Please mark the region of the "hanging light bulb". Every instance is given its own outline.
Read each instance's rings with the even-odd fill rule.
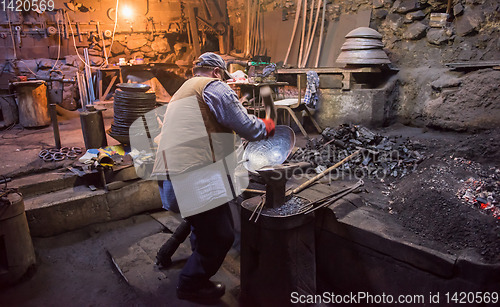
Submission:
[[[129,19],[133,17],[133,12],[132,8],[127,5],[124,5],[122,9],[122,13],[125,18]]]

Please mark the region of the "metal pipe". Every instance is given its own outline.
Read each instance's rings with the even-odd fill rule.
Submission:
[[[323,0],[323,4],[322,19],[321,25],[320,36],[318,46],[316,59],[315,66],[317,68],[319,64],[319,62],[321,51],[323,37],[324,29],[325,14],[326,8],[326,0]]]
[[[52,103],[50,103],[49,106],[49,111],[52,123],[54,136],[55,144],[56,148],[60,149],[61,147],[61,143],[59,129],[58,125],[56,108],[56,104]]]
[[[77,74],[77,83],[79,91],[80,101],[81,102],[83,111],[86,112],[86,105],[84,99],[82,90],[81,81],[80,73],[78,71]]]

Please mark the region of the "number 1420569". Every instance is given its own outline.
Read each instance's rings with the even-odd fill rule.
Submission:
[[[54,11],[54,0],[0,0],[0,6],[4,12],[7,10],[20,12],[35,11]]]

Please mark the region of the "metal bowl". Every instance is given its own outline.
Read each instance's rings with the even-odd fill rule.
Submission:
[[[274,165],[283,163],[285,161],[295,145],[295,134],[289,126],[279,125],[276,127],[274,136],[267,139],[249,143],[246,148],[243,154],[244,166],[249,172],[256,174],[256,170],[269,165]]]
[[[368,27],[359,27],[349,32],[345,37],[346,38],[367,38],[382,39],[382,35],[380,33],[373,29]]]
[[[371,65],[374,64],[387,64],[391,63],[386,53],[381,49],[369,49],[367,50],[346,50],[341,52],[338,57],[336,61],[337,63],[354,64],[360,65],[361,64]]]
[[[138,83],[121,83],[116,85],[118,88],[124,91],[135,92],[146,92],[151,88],[149,85]]]

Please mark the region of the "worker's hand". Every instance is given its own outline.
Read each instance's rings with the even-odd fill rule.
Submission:
[[[275,131],[275,123],[273,119],[262,119],[266,127],[267,137],[272,137],[274,135]]]

